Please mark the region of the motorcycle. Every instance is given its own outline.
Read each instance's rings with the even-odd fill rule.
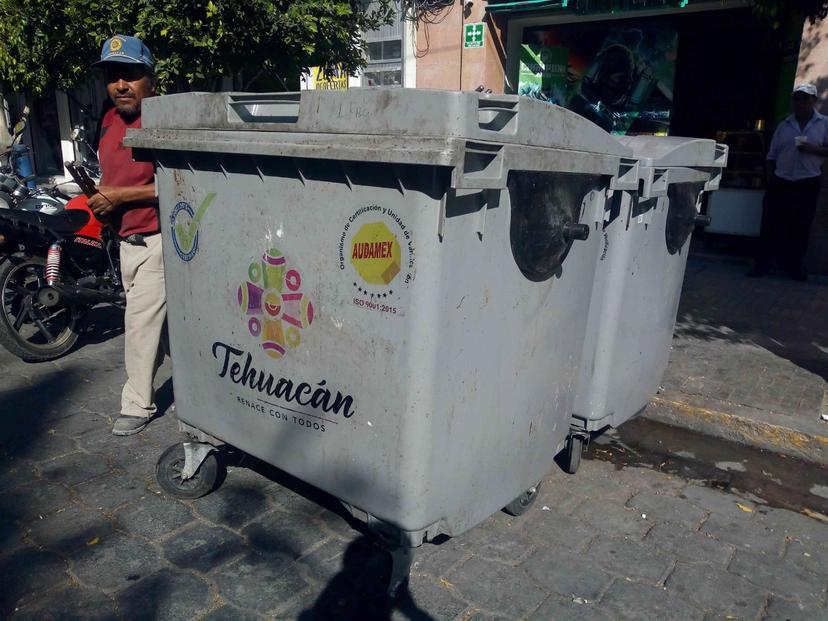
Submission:
[[[13,137],[8,149],[0,154],[0,209],[20,209],[50,214],[54,214],[62,210],[71,197],[56,186],[49,188],[40,187],[36,185],[32,167],[30,147],[19,143],[27,124],[25,115],[14,129]]]
[[[0,264],[0,345],[16,356],[27,362],[49,361],[62,356],[72,348],[79,337],[84,317],[94,305],[107,303],[125,308],[125,296],[120,275],[118,241],[111,229],[95,217],[87,203],[87,198],[96,192],[94,184],[83,169],[66,163],[84,194],[71,199],[56,213],[45,213],[41,210],[13,209],[0,209],[0,234],[12,250]]]

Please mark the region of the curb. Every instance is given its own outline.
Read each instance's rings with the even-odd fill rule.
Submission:
[[[722,411],[657,396],[651,399],[642,416],[647,419],[733,442],[783,454],[820,465],[828,465],[828,424],[825,424],[825,431],[821,433],[807,433],[788,427],[769,423]],[[823,407],[823,412],[828,406],[828,393]]]

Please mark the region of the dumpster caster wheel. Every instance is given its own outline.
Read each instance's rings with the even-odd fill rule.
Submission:
[[[524,514],[532,505],[537,497],[541,482],[538,482],[537,484],[529,489],[502,509],[507,514],[514,516],[518,516]]]
[[[182,499],[197,499],[212,491],[219,480],[220,470],[219,462],[213,450],[209,445],[188,443],[171,445],[159,458],[156,467],[156,479],[162,489],[172,496]],[[195,464],[195,470],[190,477],[185,477],[187,456],[188,451]],[[185,448],[186,444],[191,445]]]
[[[569,436],[566,452],[566,458],[564,466],[564,470],[570,474],[575,474],[578,470],[580,465],[582,452],[585,444],[585,439],[584,435],[574,434]]]

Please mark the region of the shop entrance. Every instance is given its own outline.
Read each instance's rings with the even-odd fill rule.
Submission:
[[[730,159],[720,187],[706,207],[714,219],[708,233],[729,236],[727,245],[750,247],[751,239],[759,235],[766,146],[777,123],[784,118],[796,68],[800,32],[775,29],[756,17],[750,8],[731,9],[630,17],[603,20],[573,16],[572,22],[525,26],[522,30],[517,75],[511,77],[518,93],[568,107],[612,133],[626,135],[647,134],[710,138],[730,145]]]

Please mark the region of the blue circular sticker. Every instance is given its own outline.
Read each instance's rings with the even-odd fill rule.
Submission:
[[[198,222],[191,206],[186,202],[180,202],[176,204],[170,217],[171,231],[172,240],[177,254],[183,261],[187,262],[193,259],[197,252],[198,248]]]

